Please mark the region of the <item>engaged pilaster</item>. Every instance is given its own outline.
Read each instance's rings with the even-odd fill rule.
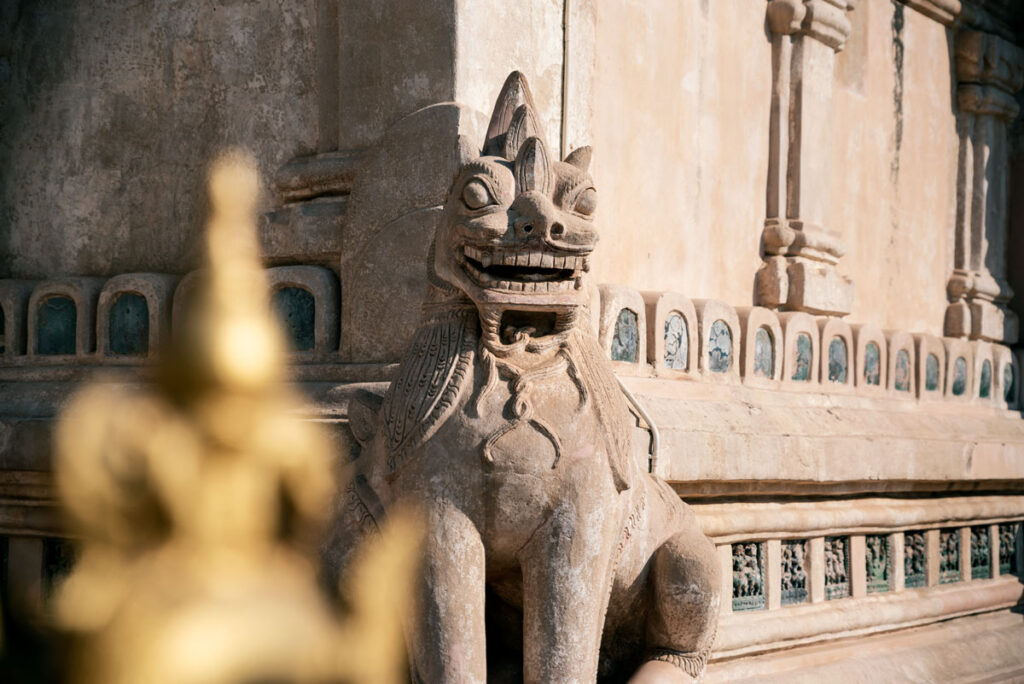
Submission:
[[[955,51],[957,81],[958,129],[960,141],[955,236],[954,269],[947,285],[948,306],[945,317],[945,335],[1014,344],[1018,338],[1018,319],[1006,306],[1014,294],[1007,281],[1007,242],[1009,215],[1008,179],[1009,173],[1008,125],[1020,113],[1014,95],[1024,84],[1024,51],[998,36],[973,30],[961,30],[956,34]]]
[[[845,14],[853,7],[853,0],[770,0],[766,13],[772,36],[772,64],[773,82],[770,128],[770,145],[766,215],[762,243],[764,263],[758,271],[756,281],[756,302],[765,307],[845,316],[852,308],[853,282],[837,273],[837,266],[846,249],[837,233],[825,226],[830,199],[832,121],[831,110],[835,53],[842,49],[852,27]]]

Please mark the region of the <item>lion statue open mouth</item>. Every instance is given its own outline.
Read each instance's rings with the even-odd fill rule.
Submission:
[[[583,314],[589,301],[584,282],[598,237],[594,224],[597,194],[589,173],[590,148],[580,148],[558,162],[545,145],[526,79],[514,71],[499,94],[481,156],[463,165],[451,184],[428,261],[428,295],[414,340],[385,396],[363,395],[349,406],[350,427],[362,447],[327,556],[341,574],[362,537],[372,534],[393,505],[418,506],[428,523],[416,619],[406,628],[414,682],[488,682],[684,681],[701,676],[717,625],[721,583],[717,555],[686,504],[634,458],[630,443],[632,420],[622,391]]]

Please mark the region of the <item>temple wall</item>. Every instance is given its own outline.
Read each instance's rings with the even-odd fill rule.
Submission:
[[[227,145],[245,145],[256,155],[265,178],[295,155],[316,151],[319,137],[316,72],[315,1],[210,3],[194,0],[165,3],[129,3],[112,1],[82,3],[6,3],[0,27],[0,48],[3,52],[0,152],[0,277],[26,278],[65,275],[103,275],[142,270],[183,272],[194,266],[203,215],[204,170],[213,151]]]
[[[956,165],[958,144],[951,67],[951,34],[946,27],[918,13],[890,3],[861,3],[850,15],[854,27],[847,47],[837,56],[835,97],[833,107],[837,143],[833,150],[831,223],[840,230],[849,252],[841,261],[841,270],[852,276],[856,287],[851,320],[871,322],[884,328],[899,328],[941,335],[946,302],[945,281],[952,268],[952,244],[956,202]],[[896,32],[894,22],[903,26]]]
[[[637,288],[674,290],[693,297],[714,297],[739,304],[752,302],[753,275],[760,263],[759,242],[763,219],[768,150],[767,127],[770,92],[770,46],[764,36],[763,17],[741,0],[718,2],[598,3],[593,125],[594,175],[600,194],[601,250],[596,253],[594,271],[601,281],[625,283]]]

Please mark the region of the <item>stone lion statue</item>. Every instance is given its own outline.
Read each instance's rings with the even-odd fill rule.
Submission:
[[[587,320],[586,272],[598,238],[594,223],[597,195],[588,171],[590,148],[579,148],[558,162],[543,140],[527,82],[514,71],[499,94],[480,157],[463,165],[451,184],[429,259],[428,294],[413,342],[385,396],[363,395],[349,407],[350,425],[362,447],[326,556],[341,574],[362,537],[372,533],[392,506],[411,505],[420,508],[428,526],[416,595],[418,615],[406,629],[413,681],[430,683],[504,681],[547,682],[689,681],[702,675],[718,622],[721,582],[717,554],[692,513],[667,484],[646,471],[632,454],[629,435],[635,425],[625,398]]]

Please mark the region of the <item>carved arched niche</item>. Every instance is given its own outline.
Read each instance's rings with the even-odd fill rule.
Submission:
[[[783,386],[792,390],[818,390],[818,376],[820,348],[819,333],[816,320],[809,314],[802,312],[787,312],[778,315],[783,334],[784,345],[783,350]]]
[[[914,334],[917,363],[916,376],[917,398],[939,400],[945,397],[946,358],[946,347],[941,338],[926,334]]]
[[[49,357],[60,357],[63,362],[70,356],[83,356],[93,353],[95,349],[95,328],[97,299],[104,280],[100,278],[86,278],[82,277],[40,282],[33,290],[28,303],[28,354],[40,360]]]
[[[35,282],[19,280],[0,280],[0,311],[2,311],[3,325],[0,334],[3,338],[2,349],[0,353],[0,359],[8,359],[26,354],[27,350],[27,330],[26,326],[28,305]]]
[[[330,269],[316,266],[283,266],[268,269],[267,273],[270,289],[272,306],[282,318],[286,337],[293,354],[321,358],[336,352],[338,348],[340,313],[340,298],[338,280]],[[313,320],[307,320],[311,312]]]
[[[783,333],[779,319],[774,311],[761,307],[744,307],[736,309],[742,334],[740,367],[744,383],[753,387],[776,388],[780,386],[783,375]]]
[[[179,276],[163,274],[135,273],[114,276],[105,283],[99,295],[97,322],[97,349],[102,356],[141,360],[154,357],[170,329],[173,294]]]
[[[620,285],[600,284],[599,344],[611,362],[616,372],[623,375],[646,375],[647,347],[647,329],[646,308],[644,300],[639,291]]]
[[[914,339],[910,334],[900,331],[888,331],[886,335],[888,346],[888,391],[893,397],[911,399],[916,397],[916,357]]]
[[[948,400],[969,402],[974,394],[974,364],[973,349],[967,340],[956,338],[943,338],[943,342],[946,352],[946,372],[944,397]]]
[[[869,396],[884,395],[887,390],[888,368],[888,359],[886,339],[880,328],[870,324],[860,324],[851,327],[853,335],[855,352],[854,359],[854,383],[858,394]]]
[[[818,318],[818,324],[821,338],[820,343],[821,350],[819,371],[821,388],[827,392],[852,392],[854,388],[854,379],[856,368],[854,361],[855,346],[851,326],[841,319],[833,317]]]
[[[993,393],[996,406],[1002,408],[1017,408],[1016,400],[1019,371],[1012,350],[1002,345],[992,345],[992,353],[994,364],[994,374]]]
[[[699,364],[703,378],[715,382],[733,383],[739,381],[741,360],[740,356],[741,326],[735,309],[721,301],[708,299],[693,300],[697,314],[699,327],[700,355]]]
[[[698,334],[699,326],[695,308],[691,300],[678,293],[670,292],[643,292],[647,321],[647,360],[654,368],[657,375],[664,377],[693,379],[699,377],[699,347]]]

